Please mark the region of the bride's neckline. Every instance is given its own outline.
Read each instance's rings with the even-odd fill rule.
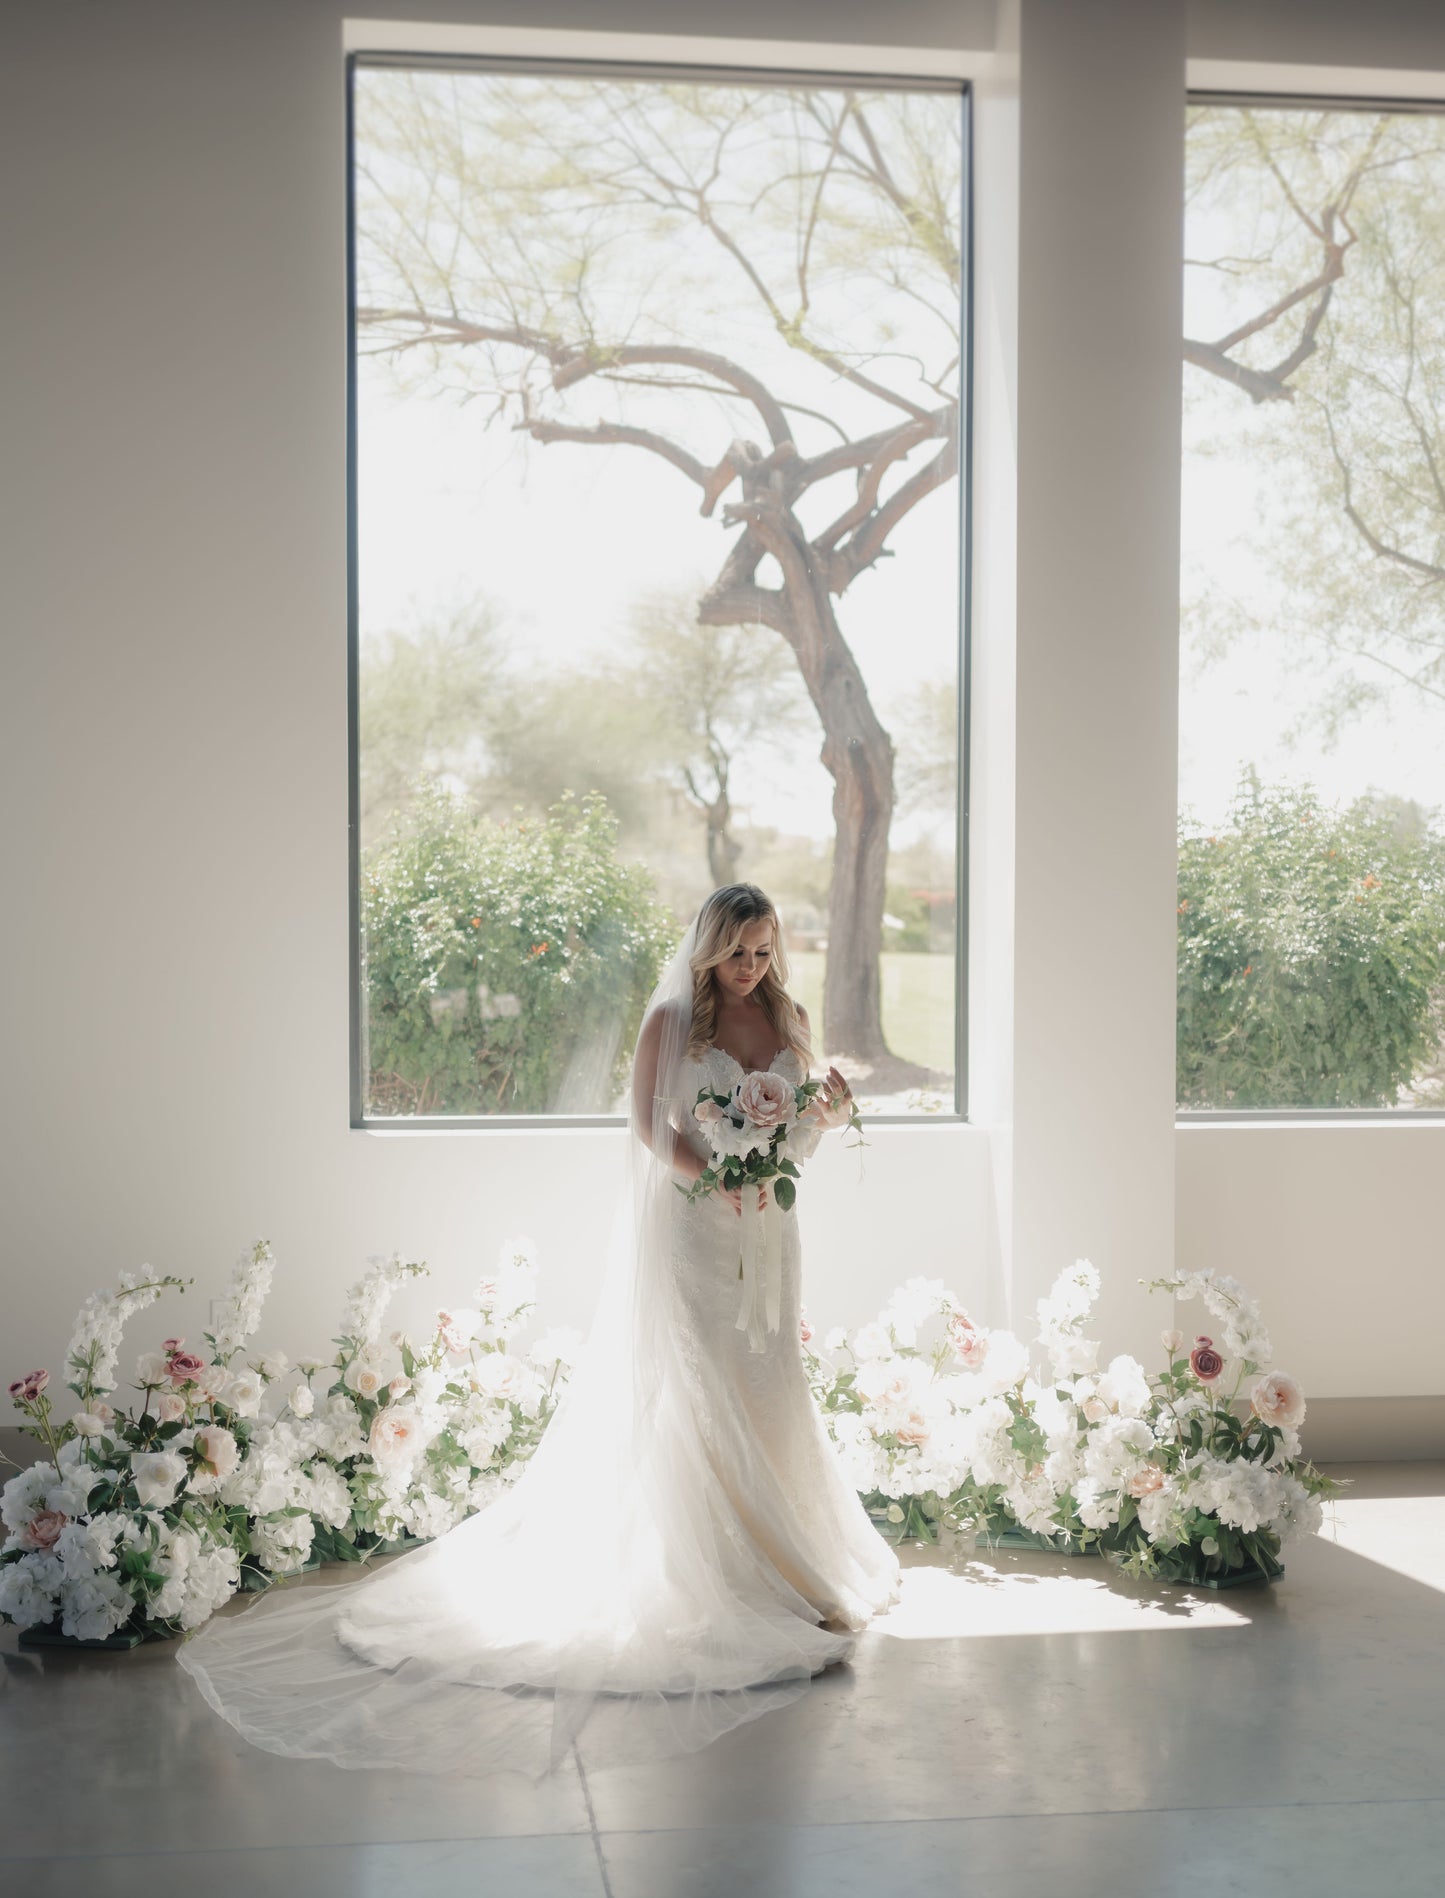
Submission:
[[[718,1053],[731,1062],[742,1073],[758,1071],[769,1072],[788,1051],[786,1046],[778,1047],[765,1068],[761,1070],[751,1070],[728,1050],[715,1042],[707,1044],[707,1049]]]

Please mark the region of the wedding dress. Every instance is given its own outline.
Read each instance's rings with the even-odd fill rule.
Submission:
[[[739,1325],[740,1217],[720,1195],[688,1201],[643,1137],[634,1108],[631,1212],[621,1219],[588,1350],[537,1452],[509,1492],[441,1537],[339,1587],[285,1584],[188,1638],[178,1656],[213,1708],[254,1744],[282,1755],[326,1757],[343,1766],[393,1765],[424,1772],[547,1771],[580,1735],[588,1763],[603,1764],[693,1749],[804,1692],[811,1677],[848,1654],[856,1632],[898,1596],[898,1563],[850,1489],[807,1385],[800,1345],[801,1251],[796,1210],[774,1209],[781,1254],[777,1328],[758,1346]],[[652,1001],[668,1010],[654,1115],[705,1156],[708,1147],[690,1110],[704,1084],[727,1093],[743,1070],[715,1046],[693,1061],[681,1044],[689,933]],[[794,1083],[804,1078],[797,1056],[786,1050],[771,1065]]]

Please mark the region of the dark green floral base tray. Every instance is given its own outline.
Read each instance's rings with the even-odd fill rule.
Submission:
[[[59,1623],[53,1622],[20,1630],[17,1643],[20,1648],[59,1647],[108,1650],[128,1650],[142,1644],[148,1638],[140,1631],[124,1630],[101,1639],[81,1639],[63,1632]]]

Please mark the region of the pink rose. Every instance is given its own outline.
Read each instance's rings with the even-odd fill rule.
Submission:
[[[917,1446],[926,1443],[930,1435],[930,1427],[926,1419],[919,1413],[914,1411],[895,1427],[894,1433],[900,1443]]]
[[[453,1355],[464,1356],[468,1354],[477,1328],[481,1321],[479,1312],[467,1310],[448,1311],[440,1309],[437,1314],[438,1335],[446,1350]]]
[[[733,1104],[751,1125],[767,1130],[785,1125],[794,1115],[796,1100],[794,1087],[782,1076],[772,1071],[755,1071],[745,1076],[733,1090]]]
[[[1164,1475],[1157,1465],[1146,1463],[1127,1480],[1126,1488],[1130,1496],[1139,1499],[1161,1488],[1164,1482]]]
[[[174,1385],[179,1385],[196,1382],[209,1367],[206,1361],[195,1354],[177,1349],[169,1352],[167,1363],[167,1374]]]
[[[988,1351],[988,1342],[962,1310],[955,1310],[949,1313],[946,1330],[948,1343],[956,1360],[965,1370],[978,1371],[983,1367]]]
[[[20,1533],[21,1544],[34,1551],[44,1551],[52,1548],[69,1519],[59,1511],[45,1509],[36,1513]]]
[[[184,1337],[174,1337],[163,1340],[162,1349],[169,1356],[181,1350],[185,1343]]]
[[[373,1420],[367,1439],[369,1453],[380,1468],[396,1469],[408,1462],[421,1447],[422,1441],[417,1413],[410,1407],[388,1407],[379,1411]]]
[[[197,1430],[194,1441],[194,1447],[203,1466],[211,1474],[223,1479],[233,1473],[238,1466],[240,1458],[237,1440],[230,1430],[218,1424],[208,1424]]]
[[[410,1379],[404,1376],[397,1376],[388,1384],[387,1389],[389,1397],[392,1401],[396,1401],[410,1391],[412,1387],[412,1383]]]
[[[802,1312],[800,1316],[800,1340],[803,1345],[807,1345],[811,1340],[814,1334],[807,1318],[806,1312]]]
[[[1193,1373],[1201,1382],[1210,1383],[1219,1377],[1224,1367],[1224,1361],[1220,1353],[1213,1347],[1212,1339],[1207,1336],[1198,1335],[1194,1349],[1190,1352],[1190,1362]]]
[[[703,1125],[710,1125],[722,1119],[724,1110],[716,1101],[705,1099],[697,1103],[693,1110],[695,1119]]]
[[[113,1409],[109,1404],[102,1402],[96,1402],[92,1407],[91,1414],[99,1418],[102,1423],[108,1424],[114,1421],[115,1413]]]
[[[47,1386],[49,1379],[49,1370],[40,1369],[28,1372],[8,1386],[9,1395],[20,1405],[24,1405],[34,1403]]]
[[[1080,1406],[1081,1412],[1086,1422],[1096,1424],[1103,1422],[1110,1414],[1109,1406],[1101,1397],[1095,1394],[1085,1398]]]
[[[1295,1379],[1280,1370],[1262,1375],[1255,1383],[1251,1393],[1251,1405],[1256,1414],[1267,1424],[1295,1429],[1303,1422],[1306,1410],[1303,1394]]]
[[[160,1391],[155,1394],[147,1407],[160,1423],[167,1423],[180,1421],[186,1413],[186,1400],[176,1391],[171,1391]]]

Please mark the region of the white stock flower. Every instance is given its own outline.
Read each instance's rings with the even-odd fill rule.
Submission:
[[[240,1349],[254,1333],[274,1275],[275,1261],[269,1242],[259,1239],[234,1264],[230,1281],[220,1303],[221,1309],[212,1333],[217,1354],[225,1357]]]

